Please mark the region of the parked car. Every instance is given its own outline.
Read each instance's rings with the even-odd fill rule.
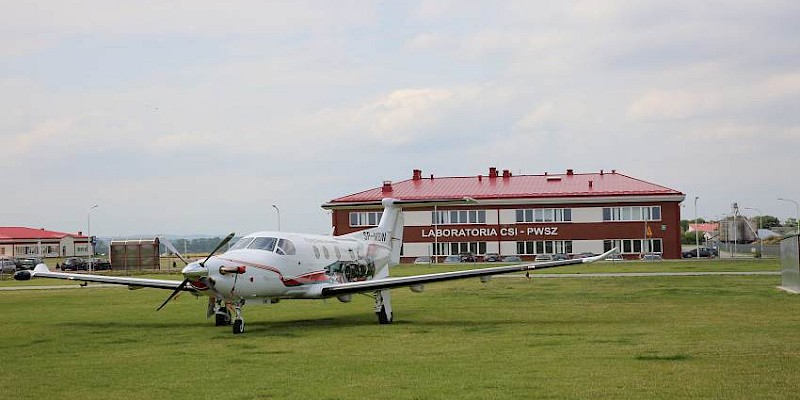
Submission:
[[[556,261],[565,260],[569,259],[569,256],[567,254],[559,253],[553,255],[553,260]]]
[[[86,263],[83,259],[76,257],[67,258],[62,264],[60,268],[64,271],[70,271],[86,270],[87,268]]]
[[[477,262],[477,257],[473,254],[468,252],[466,253],[462,253],[460,254],[461,262]]]
[[[431,262],[431,257],[427,256],[420,256],[415,259],[413,263],[416,264],[430,264]]]
[[[42,259],[36,258],[30,257],[32,258],[23,258],[19,259],[19,264],[18,269],[23,269],[32,270],[37,265],[41,263],[42,263]]]
[[[104,259],[96,258],[92,258],[87,261],[86,269],[99,271],[100,270],[111,270],[111,264],[108,260]]]
[[[450,255],[445,258],[443,262],[446,263],[458,263],[462,262],[462,260],[461,256],[455,255]]]
[[[659,253],[645,253],[640,256],[640,259],[644,261],[660,261],[663,259],[661,254]]]
[[[699,257],[707,257],[711,258],[719,256],[718,250],[714,248],[702,247],[697,248],[685,251],[682,252],[682,258],[692,258],[698,256],[698,249],[699,251]]]
[[[502,259],[502,262],[509,263],[517,262],[521,262],[523,260],[518,256],[507,256]]]
[[[501,256],[497,253],[486,253],[483,257],[483,261],[486,262],[498,262],[502,260]]]
[[[622,261],[625,259],[618,253],[613,253],[608,256],[607,256],[605,260],[610,261]]]
[[[536,262],[553,261],[553,256],[549,254],[537,254],[534,259],[535,263]]]
[[[0,259],[0,273],[9,274],[14,274],[17,269],[17,265],[13,259],[6,258],[4,259]]]

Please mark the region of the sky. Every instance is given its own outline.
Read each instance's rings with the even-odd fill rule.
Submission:
[[[278,228],[294,232],[330,233],[330,214],[319,206],[335,198],[411,177],[413,168],[437,176],[476,176],[492,166],[521,174],[614,170],[686,193],[683,218],[694,218],[696,195],[698,216],[716,220],[737,202],[743,213],[795,217],[796,206],[777,197],[800,201],[800,1],[405,1],[158,1],[116,2],[89,0],[27,2],[0,0],[0,168],[4,190],[0,198],[0,226],[24,226],[104,236],[155,234],[238,234]]]

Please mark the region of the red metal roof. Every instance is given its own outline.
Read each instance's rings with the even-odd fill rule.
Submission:
[[[60,239],[67,236],[72,236],[76,238],[85,238],[87,237],[74,234],[59,232],[23,227],[0,227],[0,240],[29,239]]]
[[[506,171],[491,174],[497,176],[445,177],[422,177],[420,170],[414,170],[414,178],[400,182],[386,183],[380,187],[334,199],[329,203],[372,202],[387,197],[392,197],[405,200],[417,200],[462,198],[466,196],[476,199],[547,198],[613,196],[649,196],[684,195],[679,191],[631,177],[617,172],[583,173],[571,173],[556,175],[523,175],[515,176]],[[391,187],[391,191],[386,191],[388,183]]]

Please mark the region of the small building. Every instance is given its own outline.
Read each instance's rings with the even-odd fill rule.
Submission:
[[[450,177],[422,177],[422,170],[414,170],[411,179],[395,183],[386,180],[382,186],[337,198],[322,206],[332,211],[332,223],[336,236],[376,226],[380,218],[382,198],[391,197],[405,200],[462,199],[467,196],[476,200],[475,204],[434,207],[430,206],[408,207],[403,210],[405,225],[403,236],[402,261],[409,262],[420,256],[430,256],[440,260],[445,256],[472,253],[479,257],[486,254],[515,255],[530,261],[538,254],[560,254],[601,253],[615,247],[627,258],[636,258],[648,253],[659,253],[665,258],[676,259],[681,257],[680,204],[686,197],[679,191],[622,174],[614,170],[589,173],[576,173],[570,169],[561,174],[514,175],[508,170],[500,172],[492,166],[486,175]]]
[[[46,258],[51,257],[82,257],[90,255],[89,238],[80,232],[76,234],[45,230],[43,227],[39,229],[24,227],[0,227],[0,255],[10,256],[19,258],[28,257]]]

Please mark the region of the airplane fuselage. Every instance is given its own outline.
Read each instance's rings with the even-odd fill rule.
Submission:
[[[269,303],[283,298],[322,298],[321,289],[329,284],[369,280],[374,278],[379,270],[387,267],[391,248],[381,242],[359,240],[348,237],[336,237],[276,232],[256,232],[242,238],[223,254],[213,257],[205,262],[204,278],[188,281],[192,286],[202,293],[230,302],[241,300]],[[200,269],[199,263],[195,262],[188,265],[184,270],[184,275],[191,275],[191,271]]]

